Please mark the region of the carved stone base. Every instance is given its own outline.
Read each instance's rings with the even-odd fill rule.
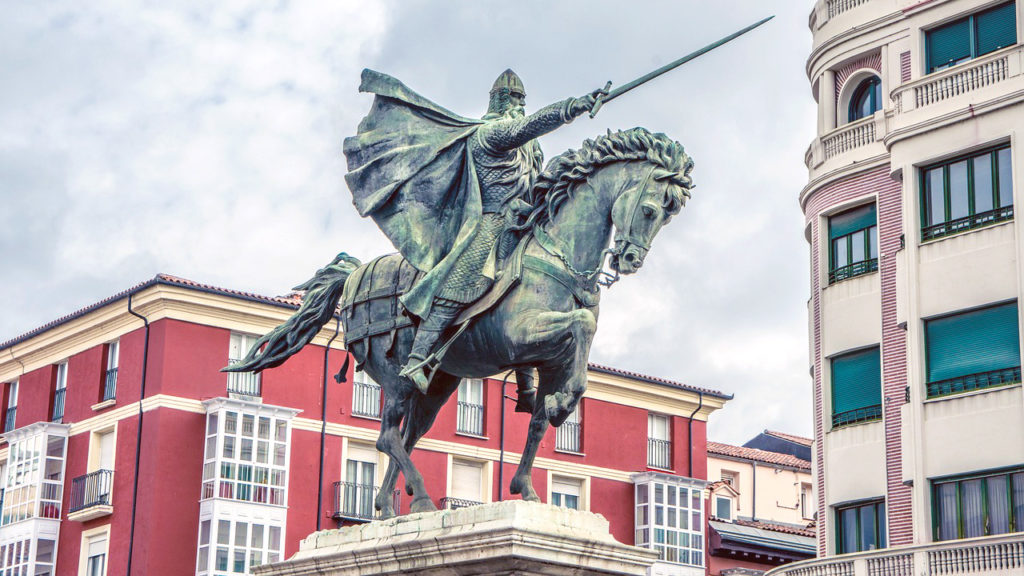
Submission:
[[[301,542],[299,553],[284,562],[252,569],[253,576],[360,575],[368,576],[410,574],[425,576],[498,575],[644,575],[657,558],[657,552],[619,543],[610,536],[608,521],[598,514],[576,511],[543,504],[515,500],[451,510],[409,515],[388,520],[314,533]]]

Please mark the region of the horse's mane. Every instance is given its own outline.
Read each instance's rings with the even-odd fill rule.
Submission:
[[[531,227],[551,220],[566,200],[571,198],[575,185],[585,180],[596,170],[609,164],[625,161],[647,161],[662,170],[654,177],[659,180],[669,179],[678,186],[668,186],[662,205],[672,214],[677,213],[690,195],[692,181],[689,174],[693,167],[693,161],[685,152],[683,146],[662,133],[653,133],[642,127],[614,132],[584,141],[580,149],[568,151],[553,158],[538,177],[527,201],[534,207],[524,227]]]

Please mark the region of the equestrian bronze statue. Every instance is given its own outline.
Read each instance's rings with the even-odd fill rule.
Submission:
[[[539,500],[530,476],[537,449],[549,425],[559,427],[576,407],[586,388],[589,351],[597,327],[600,288],[640,269],[658,232],[680,211],[691,194],[693,162],[677,141],[642,128],[606,133],[552,159],[545,167],[537,139],[633,88],[707,51],[708,47],[610,92],[610,85],[578,98],[568,98],[526,115],[524,82],[508,69],[493,83],[486,115],[480,120],[459,116],[425,98],[390,76],[365,69],[360,90],[375,95],[370,111],[344,145],[349,171],[345,178],[359,214],[373,218],[399,251],[364,263],[344,252],[297,289],[304,291],[303,304],[290,319],[257,341],[243,360],[224,369],[230,371],[257,371],[277,366],[310,342],[326,323],[340,315],[346,348],[360,368],[381,385],[384,398],[377,448],[391,458],[375,503],[383,518],[395,515],[391,496],[401,471],[414,513],[436,509],[409,454],[463,379],[515,373],[518,387],[517,411],[531,413],[528,436],[509,490],[527,500]]]

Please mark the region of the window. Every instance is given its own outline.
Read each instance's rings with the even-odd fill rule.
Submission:
[[[115,428],[110,428],[103,431],[93,432],[90,437],[90,444],[87,468],[89,473],[73,479],[71,495],[69,501],[69,514],[95,506],[108,506],[112,504],[111,492],[113,484],[113,476],[115,452]]]
[[[286,489],[289,436],[289,418],[272,409],[261,411],[250,403],[234,400],[235,404],[208,405],[207,426],[203,478],[202,499],[221,498],[282,506],[286,505]],[[222,403],[225,399],[212,399],[208,403]],[[245,413],[243,409],[254,410]]]
[[[829,217],[829,239],[830,243],[829,260],[829,284],[878,270],[878,249],[876,208],[874,203],[852,209],[833,216]]]
[[[282,553],[282,526],[263,523],[225,519],[203,519],[200,524],[197,560],[197,575],[227,576],[237,574],[248,574],[251,568],[267,563],[280,562]]]
[[[61,515],[64,465],[67,437],[62,435],[67,433],[66,429],[55,429],[53,425],[41,423],[21,429],[28,434],[20,432],[11,440],[0,523],[4,526],[35,517],[59,519]]]
[[[257,398],[261,396],[261,381],[260,374],[252,372],[243,372],[239,373],[229,372],[227,376],[227,391],[230,397]],[[228,365],[241,361],[260,337],[252,335],[236,333],[230,334]]]
[[[724,496],[715,496],[715,517],[721,520],[732,521],[732,499]]]
[[[664,469],[671,469],[671,447],[670,424],[669,417],[664,415],[654,414],[648,414],[648,467]]]
[[[1002,147],[926,167],[921,170],[922,208],[922,241],[929,240],[963,231],[974,229],[1013,218],[1012,163],[1009,147]]]
[[[581,425],[580,410],[581,402],[574,409],[560,427],[556,428],[556,435],[555,450],[576,453],[581,453]]]
[[[995,473],[985,473],[933,482],[934,535],[936,540],[949,540],[1024,531],[1024,469],[1019,468],[1014,470]]]
[[[947,68],[1016,43],[1016,15],[1015,3],[1012,2],[959,19],[926,32],[927,73]]]
[[[115,341],[107,344],[107,361],[104,384],[100,401],[106,401],[115,399],[116,395],[116,388],[119,360],[119,341]]]
[[[480,462],[457,460],[452,460],[451,469],[449,496],[443,499],[442,508],[456,508],[480,504],[485,501],[484,494],[484,464]]]
[[[927,396],[931,398],[1013,383],[1021,381],[1018,317],[1017,306],[1015,302],[925,321],[927,376]]]
[[[704,544],[703,487],[690,485],[686,479],[653,472],[634,475],[635,491],[635,546],[658,550],[660,560],[702,567]]]
[[[803,519],[812,519],[814,514],[814,504],[812,496],[813,493],[811,484],[807,483],[801,483],[800,500],[800,505],[801,515]]]
[[[51,421],[55,422],[59,422],[63,419],[67,381],[67,375],[68,365],[66,361],[57,365],[51,414]]]
[[[860,82],[855,89],[850,101],[848,115],[848,121],[851,122],[871,116],[875,111],[880,110],[882,106],[881,85],[880,79],[876,76],[873,76]]]
[[[463,379],[459,386],[458,392],[457,423],[457,432],[474,435],[483,435],[483,418],[484,414],[483,397],[483,381],[479,379]]]
[[[354,445],[350,443],[347,449],[347,458],[345,464],[345,479],[341,484],[339,495],[340,499],[338,511],[340,516],[349,518],[370,519],[374,518],[374,504],[377,460],[377,452],[374,448]]]
[[[15,429],[18,394],[18,381],[15,381],[8,384],[7,394],[8,398],[7,408],[4,419],[4,433],[9,432]]]
[[[367,374],[363,371],[354,371],[353,384],[353,401],[352,414],[358,416],[363,416],[373,418],[380,418],[381,412],[381,387]]]
[[[722,482],[724,482],[736,490],[739,490],[738,473],[733,471],[723,470],[722,469],[720,478]]]
[[[108,533],[102,534],[88,538],[86,546],[87,557],[86,562],[86,576],[105,576],[107,564],[107,549]]]
[[[550,503],[555,506],[559,506],[577,510],[581,509],[581,497],[583,490],[582,486],[583,481],[579,479],[562,477],[552,475],[551,498]]]
[[[6,575],[19,575],[50,576],[54,573],[54,564],[55,540],[40,538],[38,539],[24,539],[6,542],[0,546],[0,574]]]
[[[873,501],[836,508],[837,522],[837,553],[841,554],[872,550],[886,547],[886,521],[884,501]]]
[[[880,349],[876,347],[836,356],[831,360],[832,382],[832,427],[882,419],[881,405]]]

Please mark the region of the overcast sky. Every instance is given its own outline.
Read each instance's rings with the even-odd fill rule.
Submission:
[[[1,1],[0,6],[0,275],[0,342],[164,272],[210,284],[270,295],[283,294],[343,250],[365,260],[394,249],[371,221],[358,218],[344,183],[343,138],[353,135],[372,98],[357,92],[361,68],[369,67],[395,76],[423,95],[460,114],[477,118],[486,111],[488,90],[498,73],[511,66],[525,81],[528,112],[565,97],[581,95],[610,81],[620,85],[772,13],[774,21],[609,104],[592,120],[586,117],[540,140],[548,158],[608,130],[644,126],[679,140],[695,160],[693,199],[659,236],[642,270],[606,291],[591,361],[736,394],[711,420],[710,438],[740,444],[765,428],[811,435],[811,383],[808,373],[808,254],[797,197],[807,178],[802,156],[814,134],[815,109],[803,68],[810,46],[808,0],[676,1],[354,2],[196,2],[192,3],[34,2]]]

